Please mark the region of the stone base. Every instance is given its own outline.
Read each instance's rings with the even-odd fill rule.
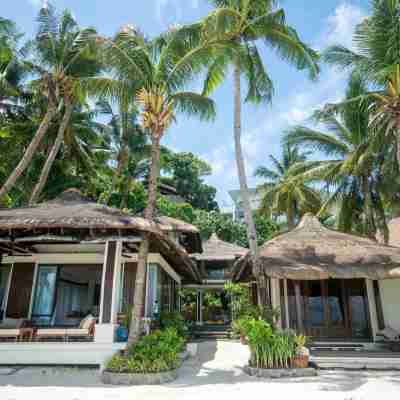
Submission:
[[[292,378],[303,377],[313,377],[318,375],[316,369],[312,368],[288,369],[265,369],[253,368],[248,365],[244,367],[244,370],[248,375],[252,376],[272,379],[283,378],[289,378],[294,377]]]
[[[101,376],[101,381],[106,384],[115,385],[128,385],[132,386],[137,385],[157,385],[166,383],[174,381],[177,377],[177,370],[170,371],[159,373],[151,373],[147,374],[137,373],[115,373],[107,371],[104,371]]]

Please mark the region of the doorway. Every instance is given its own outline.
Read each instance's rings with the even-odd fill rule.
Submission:
[[[288,295],[290,315],[290,321],[293,322],[297,329],[304,331],[306,335],[314,338],[335,339],[369,339],[371,335],[369,316],[368,301],[364,279],[327,279],[329,280],[311,281],[288,281]],[[296,291],[296,285],[300,286]],[[298,313],[303,314],[298,317]]]

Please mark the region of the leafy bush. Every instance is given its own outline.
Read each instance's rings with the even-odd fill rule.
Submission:
[[[240,322],[239,326],[245,336],[247,337],[251,354],[250,363],[252,367],[269,369],[278,368],[290,368],[293,360],[296,355],[299,341],[295,335],[279,332],[275,332],[271,325],[265,321],[260,319],[245,319]]]
[[[162,329],[172,328],[176,330],[177,334],[181,337],[185,339],[189,336],[189,329],[184,318],[180,312],[161,312],[160,324]]]
[[[177,331],[171,327],[162,331],[158,330],[149,335],[142,338],[135,344],[128,349],[126,355],[116,355],[107,363],[106,368],[109,372],[124,373],[154,373],[163,372],[175,369],[179,367],[180,363],[179,353],[182,349],[184,344],[184,339],[178,335]]]

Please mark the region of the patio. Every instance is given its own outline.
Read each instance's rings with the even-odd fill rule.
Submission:
[[[269,381],[247,376],[242,369],[247,362],[248,356],[247,347],[231,342],[201,342],[197,357],[188,360],[181,369],[177,381],[163,386],[147,387],[113,387],[102,385],[99,379],[98,371],[94,369],[31,368],[14,369],[0,368],[0,398],[7,400],[16,400],[29,398],[52,399],[56,396],[59,400],[105,399],[113,399],[140,398],[145,395],[146,400],[167,399],[215,399],[228,398],[234,400],[252,396],[257,397],[262,393],[268,393],[270,398],[320,399],[337,400],[349,399],[360,400],[375,399],[382,396],[386,399],[397,399],[400,388],[400,372],[394,371],[377,372],[353,371],[321,371],[319,376],[315,378],[291,379],[275,381]]]

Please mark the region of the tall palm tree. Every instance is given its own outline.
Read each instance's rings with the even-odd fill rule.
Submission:
[[[307,153],[301,153],[296,146],[284,145],[283,150],[282,159],[278,160],[274,156],[270,155],[270,159],[275,168],[271,169],[263,166],[257,168],[254,175],[267,181],[259,186],[258,190],[263,195],[261,207],[260,211],[266,214],[270,217],[284,215],[286,216],[287,225],[289,230],[294,228],[297,220],[306,212],[317,213],[321,206],[321,200],[318,191],[308,185],[301,177],[292,174],[292,172],[299,163],[304,163],[307,159]]]
[[[32,60],[26,60],[25,65],[29,67],[30,72],[39,77],[31,82],[31,86],[38,92],[45,95],[48,101],[47,110],[31,142],[17,166],[0,189],[0,201],[12,188],[17,180],[29,165],[39,145],[50,126],[51,122],[57,113],[57,107],[64,111],[64,120],[60,127],[61,132],[66,126],[71,114],[71,110],[76,100],[76,90],[79,86],[76,78],[80,74],[91,74],[98,69],[97,59],[89,59],[88,50],[94,44],[95,32],[92,28],[79,30],[71,14],[66,10],[59,20],[54,9],[50,4],[40,10],[39,15],[39,29],[34,42],[34,56]],[[60,131],[59,137],[63,138]],[[47,164],[44,173],[46,175]]]
[[[193,28],[184,28],[184,35],[180,29],[169,31],[164,35],[152,41],[147,41],[133,29],[127,27],[120,32],[114,40],[105,42],[105,53],[118,81],[99,82],[101,89],[117,95],[124,93],[123,88],[133,82],[138,89],[131,100],[139,104],[142,128],[148,133],[151,141],[151,155],[150,172],[148,186],[148,202],[145,211],[145,219],[153,219],[156,203],[157,190],[160,166],[160,142],[175,119],[178,112],[208,120],[215,116],[214,102],[201,94],[182,90],[193,78],[201,66],[197,57],[190,56],[194,44],[189,38],[196,38],[197,30],[193,29],[193,35],[188,35],[188,30]],[[149,245],[148,237],[144,236],[140,248],[138,258],[138,266],[135,285],[133,317],[130,332],[130,342],[136,341],[141,332],[141,326],[144,313],[145,283],[147,260]]]
[[[385,135],[386,139],[397,145],[397,161],[400,168],[400,161],[400,73],[396,72],[400,63],[400,0],[372,0],[372,15],[359,24],[353,37],[354,51],[340,45],[331,46],[325,51],[324,58],[328,63],[355,71],[367,81],[383,89],[379,92],[372,92],[357,100],[362,100],[366,97],[372,97],[375,103],[373,107],[377,114],[372,119],[371,123]]]
[[[96,75],[99,71],[101,65],[96,58],[95,45],[95,31],[91,29],[80,29],[76,21],[69,11],[65,11],[59,19],[52,8],[46,8],[42,11],[46,16],[40,22],[39,33],[36,46],[37,58],[40,63],[39,67],[44,69],[49,66],[56,71],[54,78],[56,83],[60,106],[63,111],[63,115],[58,129],[58,133],[51,150],[43,167],[41,175],[31,195],[30,204],[36,203],[47,181],[52,166],[63,142],[66,131],[71,119],[75,105],[83,102],[83,94],[80,88],[80,81]]]
[[[321,123],[326,127],[326,131],[316,130],[306,126],[296,126],[289,131],[285,139],[286,143],[302,146],[309,150],[323,153],[328,159],[304,163],[296,172],[300,173],[304,169],[302,176],[308,179],[320,181],[326,184],[329,195],[321,209],[320,213],[334,205],[339,205],[338,228],[344,231],[358,230],[374,239],[378,228],[385,233],[387,230],[381,190],[383,183],[382,169],[381,144],[376,138],[375,132],[370,125],[370,104],[365,101],[361,103],[347,100],[363,96],[367,91],[367,86],[358,74],[353,74],[350,78],[343,107],[338,110],[328,107],[315,115],[316,122]]]
[[[272,48],[278,57],[299,69],[308,69],[311,78],[315,78],[319,72],[317,62],[318,58],[317,54],[301,41],[296,31],[287,24],[284,10],[277,7],[278,1],[272,0],[210,0],[216,8],[203,22],[203,36],[210,42],[205,45],[214,47],[214,61],[210,64],[203,93],[207,95],[223,82],[230,67],[233,67],[234,113],[234,137],[236,161],[247,229],[247,233],[250,250],[253,261],[255,275],[264,281],[264,277],[258,273],[258,259],[257,236],[250,203],[245,166],[241,141],[242,127],[241,109],[242,105],[242,77],[246,80],[247,88],[245,101],[257,104],[269,102],[273,94],[273,83],[265,66],[259,51],[260,44],[264,43],[268,49]],[[260,290],[260,296],[264,296],[264,290]],[[267,299],[259,299],[264,304]],[[260,287],[265,285],[260,281]]]
[[[111,186],[104,197],[103,202],[108,203],[116,190],[122,188],[119,205],[121,209],[127,206],[127,199],[129,188],[134,180],[136,180],[144,176],[148,169],[147,161],[150,155],[150,148],[147,135],[138,121],[139,111],[136,103],[131,103],[126,111],[122,105],[118,103],[118,112],[115,112],[112,106],[109,102],[103,101],[98,103],[97,107],[101,114],[107,116],[111,117],[108,126],[108,135],[110,139],[110,145],[112,152],[112,161],[115,165]]]

